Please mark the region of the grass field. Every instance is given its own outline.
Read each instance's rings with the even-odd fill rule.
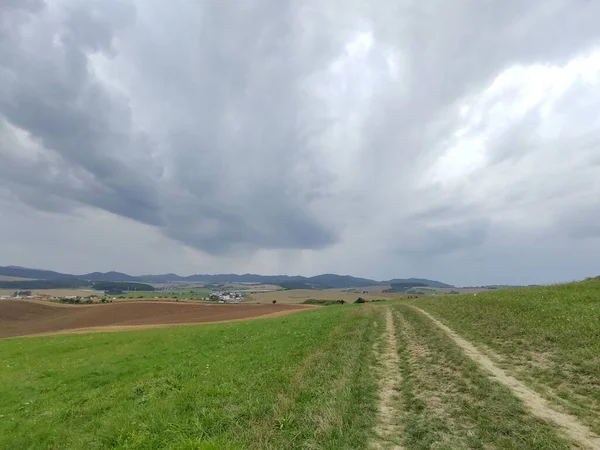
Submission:
[[[467,296],[440,297],[436,299],[424,298],[414,302],[419,306],[468,339],[489,349],[491,355],[501,367],[505,368],[567,411],[578,416],[600,435],[600,279],[562,285],[497,291]]]
[[[567,285],[509,290],[319,308],[282,317],[242,322],[127,332],[0,339],[0,448],[65,449],[400,449],[600,449],[600,279]]]
[[[340,449],[365,448],[373,422],[377,396],[375,382],[369,369],[373,358],[372,348],[377,329],[372,325],[377,315],[373,309],[348,306],[324,308],[286,317],[234,323],[131,332],[12,339],[0,341],[2,363],[0,370],[0,448],[141,449],[167,448],[171,449],[306,448]]]
[[[344,300],[349,303],[354,302],[359,297],[369,300],[402,298],[402,294],[371,293],[371,294],[352,293],[344,292],[347,290],[321,290],[299,289],[297,290],[285,290],[259,293],[250,295],[246,301],[256,303],[272,303],[273,299],[280,303],[301,303],[308,299],[325,300]]]

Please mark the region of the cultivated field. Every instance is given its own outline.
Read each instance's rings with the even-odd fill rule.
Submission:
[[[74,296],[87,297],[93,295],[100,296],[104,296],[104,292],[90,289],[39,289],[35,290],[31,290],[32,296],[41,297],[65,297]],[[12,295],[15,291],[19,291],[23,289],[0,289],[0,296],[8,296]]]
[[[8,276],[4,275],[0,275],[0,281],[30,281],[31,279],[19,277]]]
[[[209,289],[199,288],[193,288],[189,289],[174,289],[168,290],[146,291],[127,292],[121,295],[111,296],[116,298],[123,297],[133,299],[154,299],[158,298],[181,299],[189,299],[196,300],[205,298],[209,296],[211,292]]]
[[[482,294],[456,295],[315,308],[289,315],[260,320],[111,333],[73,334],[0,340],[0,354],[7,363],[0,366],[0,448],[137,449],[514,449],[600,449],[600,279],[562,286],[494,291]],[[56,310],[133,306],[123,303],[94,306],[54,306]],[[266,308],[280,305],[274,305],[213,305],[218,308]],[[178,302],[166,305],[184,307],[208,307]]]
[[[400,298],[403,294],[394,294],[372,293],[367,294],[355,293],[350,293],[345,290],[335,290],[331,289],[325,290],[313,290],[308,289],[304,290],[285,290],[253,294],[246,298],[246,302],[257,303],[271,303],[275,300],[279,303],[288,304],[301,303],[309,299],[326,300],[344,300],[349,303],[354,302],[359,296],[367,300],[388,299]]]
[[[373,286],[369,286],[357,288],[335,289],[328,289],[332,291],[342,292],[346,292],[355,294],[359,294],[365,291],[370,294],[374,294],[381,293],[385,290],[390,288],[390,285],[377,285]]]
[[[5,300],[0,303],[0,338],[14,336],[43,333],[53,333],[74,330],[97,329],[101,331],[107,327],[114,330],[133,326],[137,327],[212,322],[243,319],[293,311],[303,308],[299,305],[223,305],[165,302],[131,302],[85,305],[68,305],[18,300]]]

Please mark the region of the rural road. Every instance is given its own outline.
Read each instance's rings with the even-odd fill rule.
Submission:
[[[561,412],[553,408],[548,401],[543,398],[536,392],[517,379],[509,375],[494,363],[490,358],[480,351],[471,343],[425,311],[415,306],[410,306],[424,315],[449,336],[464,352],[468,357],[500,383],[509,388],[515,396],[519,398],[532,414],[546,421],[554,423],[566,436],[586,449],[600,450],[600,437],[596,436],[592,431],[578,420],[575,416]]]

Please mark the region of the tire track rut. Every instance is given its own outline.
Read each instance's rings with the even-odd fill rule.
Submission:
[[[420,308],[411,305],[411,307],[428,318],[438,327],[446,333],[465,353],[471,359],[480,367],[489,373],[496,380],[511,390],[515,396],[519,398],[530,412],[537,417],[555,424],[562,430],[564,434],[583,448],[595,450],[600,450],[600,437],[596,436],[592,431],[578,420],[575,416],[555,410],[550,403],[536,392],[517,379],[509,375],[499,367],[486,355],[480,351],[471,343],[428,313]]]
[[[378,450],[390,449],[395,450],[401,450],[404,448],[396,442],[401,441],[402,433],[402,428],[398,423],[400,410],[398,406],[399,400],[398,400],[401,381],[400,366],[400,360],[397,349],[397,343],[395,326],[393,313],[389,307],[386,311],[385,348],[377,347],[377,359],[380,364],[379,374],[380,382],[380,396],[378,410],[378,424],[375,429],[377,438],[371,447]]]

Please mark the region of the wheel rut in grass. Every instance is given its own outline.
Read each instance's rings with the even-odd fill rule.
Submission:
[[[400,361],[397,348],[397,342],[394,319],[391,309],[387,308],[386,313],[384,342],[380,342],[376,349],[379,366],[380,391],[378,409],[378,424],[375,429],[376,433],[376,439],[372,444],[372,448],[381,450],[385,449],[402,450],[403,447],[398,444],[401,438],[402,432],[402,428],[397,422],[399,414],[397,406],[400,386],[401,382],[400,365]]]
[[[515,396],[519,398],[532,414],[542,419],[555,424],[561,429],[563,433],[582,447],[588,449],[600,450],[600,437],[596,435],[587,427],[580,422],[575,416],[558,411],[552,407],[550,403],[533,390],[517,379],[509,375],[499,367],[486,355],[480,351],[470,342],[442,323],[427,312],[415,306],[411,307],[425,316],[448,335],[465,353],[471,359],[480,367],[492,375],[495,380],[509,388]]]

